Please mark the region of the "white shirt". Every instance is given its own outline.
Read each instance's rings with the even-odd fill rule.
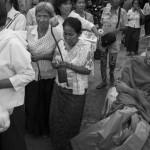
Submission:
[[[150,15],[150,4],[148,3],[146,3],[143,9],[144,15]]]
[[[34,7],[28,11],[26,16],[27,22],[27,26],[32,26],[37,25],[35,14],[35,7]]]
[[[83,18],[78,14],[73,11],[67,16],[70,17],[71,17],[79,19],[81,22],[83,30],[84,29],[91,30],[92,28],[93,26],[94,28],[94,24],[88,21]],[[62,25],[64,21],[64,19],[59,15],[57,15],[57,20],[58,18],[59,25],[62,30],[63,33],[63,29]]]
[[[21,31],[22,33],[20,34],[15,31],[13,31],[9,29],[4,29],[4,30],[0,32],[0,42],[1,40],[0,47],[0,80],[5,79],[9,79],[11,83],[13,86],[13,88],[10,88],[0,89],[0,105],[5,108],[8,109],[12,109],[15,107],[20,106],[24,104],[25,86],[31,81],[34,79],[35,75],[31,65],[31,58],[30,53],[26,50],[26,46],[27,44],[25,40],[26,40],[26,31]]]
[[[8,11],[7,17],[6,26],[10,20],[14,20],[13,21],[9,27],[9,29],[16,30],[26,30],[26,20],[25,16],[18,11],[15,10],[13,6],[9,12]],[[15,15],[18,14],[19,12],[19,14],[15,19]]]
[[[132,7],[128,12],[127,15],[128,21],[128,25],[127,26],[134,28],[140,28],[140,15],[138,11],[133,11]]]

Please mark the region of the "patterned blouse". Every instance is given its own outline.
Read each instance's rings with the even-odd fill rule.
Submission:
[[[51,28],[50,26],[46,34],[42,38],[38,39],[38,36],[37,25],[35,26],[28,26],[27,29],[27,36],[29,51],[32,54],[52,54],[54,51],[56,44],[53,37],[51,33]],[[55,77],[56,75],[56,70],[53,68],[50,60],[39,60],[38,62],[41,74],[42,79],[50,79]],[[53,30],[56,40],[58,41],[64,38],[61,32],[59,32],[59,27],[54,27]],[[36,62],[32,62],[32,65],[35,72],[35,80],[38,80],[38,76],[39,70]]]
[[[80,39],[73,48],[69,51],[66,50],[64,43],[64,42],[62,39],[59,43],[59,47],[60,46],[64,61],[71,63],[78,66],[83,66],[87,68],[88,70],[92,70],[93,60],[93,52],[91,49],[92,45],[91,42],[89,42],[83,39]],[[74,95],[83,95],[88,87],[88,75],[85,75],[79,74],[73,71],[74,70],[67,69],[67,77],[69,86],[68,87],[66,83],[59,83],[58,78],[58,76],[56,76],[56,83],[60,86],[68,89],[72,89]],[[61,59],[57,48],[55,52],[55,56],[53,60],[53,61],[58,63],[59,62],[61,61]]]

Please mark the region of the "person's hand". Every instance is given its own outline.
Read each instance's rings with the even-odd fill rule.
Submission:
[[[49,22],[52,27],[56,27],[59,23],[57,18],[54,16],[55,17],[51,18]]]
[[[116,84],[116,89],[118,93],[125,92],[130,88],[127,84],[119,80],[118,80]]]
[[[31,58],[33,62],[37,62],[37,61],[41,60],[41,55],[37,54],[33,54],[32,53]]]
[[[67,62],[62,61],[62,62],[59,63],[59,67],[62,68],[70,68],[70,64]]]

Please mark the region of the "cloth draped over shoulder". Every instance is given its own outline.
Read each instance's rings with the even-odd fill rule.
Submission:
[[[122,77],[122,81],[132,88],[133,88],[133,92],[132,95],[128,93],[124,92],[120,93],[119,94],[116,101],[113,103],[110,112],[105,116],[108,116],[113,113],[117,111],[118,109],[122,109],[125,106],[132,106],[136,107],[140,114],[142,115],[144,119],[150,123],[150,77],[150,67],[145,64],[144,61],[144,57],[140,57],[142,56],[138,57],[134,57],[131,61],[126,64],[123,70]]]

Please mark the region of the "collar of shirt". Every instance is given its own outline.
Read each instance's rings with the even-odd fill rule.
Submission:
[[[12,7],[9,12],[8,11],[7,18],[8,18],[13,20],[16,14],[18,13],[20,13],[13,8],[15,7]]]

